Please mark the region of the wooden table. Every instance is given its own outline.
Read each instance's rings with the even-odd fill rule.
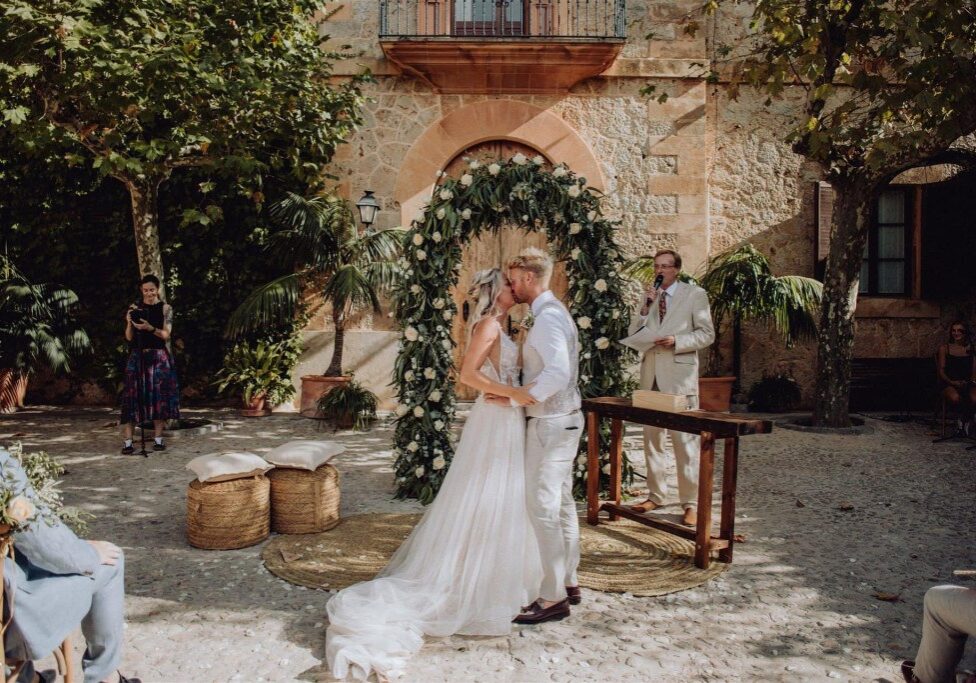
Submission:
[[[709,567],[712,551],[718,551],[720,561],[731,563],[733,554],[735,501],[739,436],[770,433],[773,425],[767,420],[742,418],[723,413],[716,413],[697,410],[677,413],[634,407],[630,399],[610,397],[583,400],[582,408],[587,414],[588,441],[587,520],[590,525],[599,525],[599,511],[606,511],[611,521],[622,517],[695,541],[695,565],[700,568]],[[632,511],[621,505],[621,486],[624,421],[691,433],[699,433],[701,437],[697,518],[697,527],[693,529],[676,523]],[[611,468],[609,500],[600,504],[599,495],[600,419],[611,418],[610,464]],[[711,535],[711,520],[716,439],[725,439],[720,527],[718,536]]]

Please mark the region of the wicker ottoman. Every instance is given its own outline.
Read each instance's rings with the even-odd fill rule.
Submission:
[[[321,532],[332,528],[340,522],[339,511],[340,497],[339,474],[335,467],[325,464],[313,471],[291,468],[277,467],[266,474],[271,482],[271,527],[275,532],[283,534],[303,534]]]
[[[205,483],[195,480],[190,483],[187,496],[187,537],[191,546],[204,549],[234,549],[252,546],[267,538],[270,532],[270,482],[266,476],[261,475],[217,483]]]

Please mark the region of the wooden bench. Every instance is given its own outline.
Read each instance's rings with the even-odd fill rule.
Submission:
[[[851,362],[851,374],[849,408],[852,411],[896,410],[928,410],[932,408],[937,386],[936,366],[933,357],[916,358],[854,358]]]

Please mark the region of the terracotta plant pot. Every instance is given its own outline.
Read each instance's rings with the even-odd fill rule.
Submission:
[[[26,374],[22,375],[15,372],[12,368],[0,369],[0,413],[9,413],[23,407],[27,389],[28,379]]]
[[[349,383],[353,377],[349,376],[330,377],[319,375],[302,376],[300,412],[305,417],[317,417],[319,412],[317,406],[319,399],[333,389]]]
[[[703,377],[699,379],[699,408],[704,411],[719,412],[728,412],[730,408],[732,391],[736,376],[724,376],[722,377]]]
[[[271,410],[265,407],[265,394],[262,393],[252,396],[250,402],[245,402],[245,408],[241,410],[241,415],[247,417],[259,417],[266,416],[271,414]]]

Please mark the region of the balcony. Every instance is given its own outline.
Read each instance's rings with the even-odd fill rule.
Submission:
[[[600,74],[612,64],[625,42],[625,0],[380,0],[380,43],[387,57],[405,73],[420,79],[442,94],[548,94],[565,93],[578,82]]]

